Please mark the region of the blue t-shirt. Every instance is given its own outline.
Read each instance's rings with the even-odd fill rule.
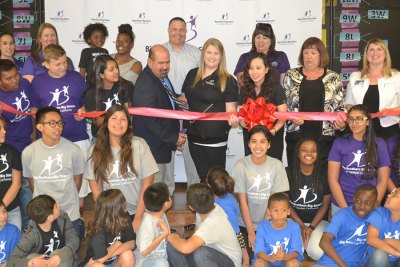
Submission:
[[[13,145],[20,153],[27,146],[31,143],[31,136],[33,127],[32,120],[31,116],[25,116],[11,113],[4,111],[2,115],[7,123],[7,128],[6,143]],[[27,113],[30,113],[31,103],[31,84],[25,79],[20,76],[19,79],[18,89],[15,91],[3,91],[0,87],[0,100],[19,111]]]
[[[335,236],[332,240],[332,245],[335,249],[337,253],[346,264],[349,267],[360,267],[362,263],[362,259],[367,247],[366,238],[368,226],[367,217],[364,218],[358,217],[351,207],[347,207],[339,210],[332,219],[330,223],[324,232],[330,233]],[[330,266],[334,267],[338,266],[333,260],[324,253],[317,264],[330,267]]]
[[[376,228],[379,232],[379,239],[394,238],[392,239],[400,240],[400,220],[394,223],[391,217],[391,212],[387,208],[383,207],[379,207],[372,212],[367,221]],[[375,248],[369,246],[366,253],[365,258],[367,260]],[[390,255],[389,260],[390,262],[394,262],[400,258]]]
[[[47,106],[52,106],[57,108],[60,110],[62,118],[65,123],[62,133],[62,136],[72,142],[75,142],[85,140],[89,138],[86,129],[86,120],[76,121],[73,114],[84,105],[84,94],[86,87],[86,83],[80,74],[75,71],[67,71],[63,77],[59,78],[53,78],[46,72],[35,76],[32,82],[32,100],[31,107],[41,108]]]
[[[228,193],[224,195],[217,198],[215,198],[215,203],[216,203],[224,210],[228,217],[228,219],[232,226],[236,234],[240,231],[238,223],[239,210],[239,206],[237,201],[235,197],[230,193]]]
[[[15,247],[18,243],[21,237],[21,233],[20,231],[15,225],[6,223],[2,230],[1,228],[0,231],[0,265],[1,265],[6,262],[12,253]]]
[[[268,255],[271,255],[276,252],[281,245],[285,254],[289,254],[293,252],[297,252],[298,254],[297,260],[301,261],[304,259],[303,254],[303,245],[300,226],[295,222],[291,220],[287,220],[287,225],[285,228],[278,230],[273,228],[270,223],[270,220],[263,220],[258,226],[256,235],[254,255],[255,255],[252,264],[254,264],[254,261],[258,258],[257,255],[259,252],[263,252]],[[276,266],[280,265],[285,263],[282,261],[278,261],[269,265]]]
[[[338,162],[341,164],[339,176],[339,183],[343,192],[344,198],[349,206],[353,201],[353,197],[357,188],[362,184],[367,183],[377,186],[377,177],[367,180],[362,179],[365,166],[366,145],[365,141],[359,141],[354,139],[352,135],[348,135],[342,138],[337,138],[334,142],[330,151],[328,160],[331,161]],[[379,168],[391,165],[390,160],[385,141],[380,138],[376,138],[376,168]],[[337,204],[336,200],[332,196],[332,201],[336,206]]]

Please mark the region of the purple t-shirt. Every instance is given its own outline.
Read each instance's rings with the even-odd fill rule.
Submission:
[[[377,177],[367,180],[363,180],[362,177],[364,170],[365,163],[366,145],[365,141],[359,141],[354,139],[352,135],[346,135],[345,137],[336,139],[333,144],[330,152],[328,160],[341,163],[339,178],[339,183],[343,192],[346,201],[349,206],[353,201],[353,197],[357,187],[364,183],[368,183],[377,186]],[[380,138],[376,138],[377,155],[376,166],[378,168],[386,166],[390,166],[390,160],[385,141]],[[338,205],[333,196],[332,200],[335,205]]]
[[[21,74],[23,76],[27,75],[31,75],[35,76],[37,75],[48,71],[46,67],[43,64],[44,56],[43,58],[43,53],[40,51],[38,55],[39,62],[36,64],[33,57],[31,56],[27,57],[25,61],[24,65],[22,69]],[[74,70],[74,67],[72,62],[70,58],[68,58],[68,69],[70,70]]]
[[[290,69],[290,65],[286,54],[282,51],[276,51],[267,55],[267,61],[270,63],[273,68],[275,72],[275,80],[279,85],[280,83],[280,74],[285,73]],[[246,64],[247,63],[252,52],[249,52],[242,54],[239,59],[235,69],[234,74],[237,75],[237,73],[243,72],[243,69]]]
[[[391,164],[392,168],[391,169],[391,173],[390,177],[396,186],[397,188],[400,184],[400,181],[398,181],[396,175],[395,176],[394,163],[394,159],[395,147],[398,141],[399,143],[400,139],[400,135],[396,135],[386,140],[386,142],[387,146],[389,155],[391,160]],[[398,165],[400,168],[400,163]]]
[[[7,128],[6,143],[7,143],[13,146],[20,152],[27,146],[31,143],[30,136],[32,132],[32,121],[31,117],[27,116],[18,115],[4,111],[3,111],[2,115],[7,123]],[[28,113],[30,112],[31,102],[31,86],[29,82],[25,79],[20,76],[18,88],[16,91],[12,91],[6,92],[0,88],[0,99],[6,104],[20,111]]]
[[[24,62],[14,57],[14,63],[16,68],[19,74],[20,73],[21,73],[22,70],[24,65]]]
[[[46,72],[35,76],[32,82],[32,107],[41,108],[47,106],[52,106],[58,108],[62,114],[62,118],[65,123],[62,134],[63,137],[73,142],[75,142],[88,139],[88,135],[86,131],[86,120],[76,121],[73,114],[75,112],[84,105],[84,99],[83,95],[86,87],[85,81],[79,73],[75,71],[68,71],[62,78],[53,78]]]

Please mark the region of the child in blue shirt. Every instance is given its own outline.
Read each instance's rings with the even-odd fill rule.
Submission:
[[[378,193],[376,187],[370,184],[363,184],[358,187],[353,198],[354,203],[353,206],[341,209],[334,215],[330,224],[325,230],[320,242],[320,246],[324,252],[323,255],[314,267],[321,266],[337,266],[360,267],[362,264],[362,259],[367,247],[366,241],[366,237],[368,225],[368,217],[376,204]]]
[[[270,218],[261,222],[258,226],[256,235],[254,255],[256,255],[254,263],[254,267],[263,266],[301,266],[300,261],[304,260],[303,253],[301,231],[300,227],[296,222],[286,219],[290,214],[290,206],[288,196],[284,193],[276,193],[271,195],[268,201],[267,214]]]
[[[8,213],[6,208],[2,200],[0,200],[0,266],[6,263],[12,252],[19,241],[21,237],[21,233],[19,229],[15,225],[7,223],[8,217]]]
[[[246,247],[243,235],[240,231],[238,222],[239,210],[239,206],[238,202],[233,194],[234,188],[234,181],[233,179],[224,168],[217,166],[213,166],[209,171],[207,175],[207,183],[213,191],[214,195],[214,201],[224,210],[228,217],[228,219],[233,228],[235,232],[242,250],[242,266],[250,265],[249,256]]]
[[[367,235],[367,242],[369,246],[365,258],[367,260],[366,267],[386,267],[384,266],[396,267],[400,267],[400,189],[396,188],[389,194],[384,207],[380,207],[375,210],[368,219],[369,225]]]

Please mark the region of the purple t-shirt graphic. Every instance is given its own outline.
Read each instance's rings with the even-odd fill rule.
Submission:
[[[27,146],[31,143],[30,135],[31,135],[33,126],[32,125],[32,120],[30,116],[24,116],[11,113],[3,111],[2,115],[7,123],[7,128],[6,143],[7,143],[13,146],[20,152]],[[20,77],[18,88],[16,91],[11,91],[5,92],[0,87],[0,100],[6,104],[22,112],[30,113],[31,101],[31,84],[24,78]]]
[[[358,186],[365,183],[369,183],[375,186],[377,185],[377,177],[367,180],[363,180],[362,177],[364,171],[365,163],[366,145],[365,141],[359,141],[355,139],[350,134],[342,138],[337,138],[334,142],[330,152],[328,160],[341,163],[339,178],[339,183],[343,192],[347,205],[353,203],[353,197]],[[391,165],[390,160],[385,141],[380,138],[376,138],[376,145],[377,153],[376,168],[378,168]],[[338,205],[333,196],[332,200],[335,205]]]
[[[62,78],[52,78],[47,72],[35,76],[32,82],[32,107],[41,108],[47,106],[52,106],[58,108],[62,114],[62,118],[65,123],[62,134],[63,137],[73,142],[75,142],[88,139],[88,135],[86,131],[86,120],[76,121],[73,114],[84,105],[84,100],[83,96],[86,86],[85,81],[79,73],[75,71],[68,71]]]

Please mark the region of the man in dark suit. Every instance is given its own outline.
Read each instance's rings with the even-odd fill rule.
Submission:
[[[142,116],[133,116],[133,122],[134,134],[141,137],[146,140],[158,165],[160,172],[155,174],[154,182],[165,182],[168,186],[171,196],[175,188],[174,173],[174,161],[175,151],[177,147],[182,147],[186,141],[186,134],[179,133],[179,120]],[[173,110],[179,108],[167,91],[169,90],[176,95],[172,85],[168,78],[168,74],[170,66],[170,56],[168,50],[163,46],[158,44],[151,47],[148,57],[147,65],[140,74],[136,82],[132,102],[134,107],[145,107],[166,109]]]

